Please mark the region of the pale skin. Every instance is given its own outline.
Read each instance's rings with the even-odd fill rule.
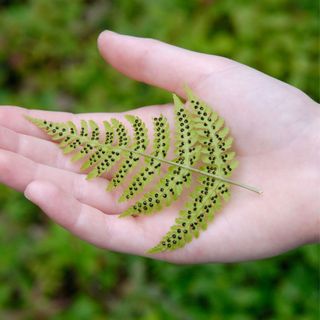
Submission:
[[[28,199],[40,207],[51,219],[82,239],[104,249],[151,257],[177,263],[228,262],[260,259],[276,255],[305,244],[319,242],[320,190],[320,106],[299,90],[251,68],[225,58],[193,52],[153,40],[120,35],[110,32],[103,32],[98,39],[98,46],[102,56],[111,66],[133,79],[173,92],[185,98],[184,85],[190,86],[194,93],[217,111],[225,120],[235,139],[234,147],[240,164],[231,179],[258,187],[264,191],[262,195],[234,186],[231,199],[216,216],[205,232],[183,249],[154,255],[145,255],[146,250],[157,244],[173,223],[186,198],[179,200],[172,206],[151,216],[134,218],[130,217],[120,219],[116,216],[126,208],[126,204],[118,204],[117,199],[121,191],[109,193],[104,190],[109,181],[101,177],[88,182],[80,169],[81,163],[71,164],[69,160],[47,136],[24,118],[25,115],[60,122],[72,120],[79,124],[79,119],[92,119],[98,122],[112,118],[124,119],[122,114],[74,114],[33,110],[10,106],[0,106],[0,182],[25,194]],[[172,104],[139,108],[129,112],[142,118],[151,129],[151,119],[161,113],[173,121]]]

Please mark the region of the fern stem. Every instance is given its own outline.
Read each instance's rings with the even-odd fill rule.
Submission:
[[[195,168],[190,167],[171,161],[163,159],[147,154],[137,151],[125,147],[121,147],[117,146],[118,149],[128,152],[134,153],[144,157],[150,158],[164,163],[180,167],[196,173],[198,173],[206,176],[211,177],[224,182],[240,187],[259,194],[262,194],[263,192],[255,187],[251,186],[231,180],[231,179],[226,178],[216,175],[205,172]]]

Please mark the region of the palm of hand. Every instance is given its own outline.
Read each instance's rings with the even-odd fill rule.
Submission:
[[[300,196],[300,185],[306,180],[304,151],[310,153],[309,146],[305,141],[315,109],[311,100],[294,88],[249,68],[225,59],[185,51],[148,40],[129,38],[120,41],[114,34],[105,34],[100,39],[100,49],[107,60],[118,69],[136,79],[182,94],[184,82],[188,83],[197,94],[217,111],[226,121],[235,139],[235,147],[240,165],[233,176],[234,180],[259,186],[265,193],[261,196],[233,187],[231,201],[218,214],[205,233],[181,250],[160,254],[154,257],[176,262],[233,261],[251,259],[272,255],[306,241],[303,237],[302,218],[292,219],[290,215],[297,215],[296,203],[292,199]],[[114,215],[122,212],[126,206],[116,202],[119,193],[105,193],[105,180],[100,178],[88,182],[79,170],[80,165],[71,165],[58,148],[21,116],[28,111],[19,108],[7,107],[0,111],[0,169],[3,173],[2,182],[20,191],[26,190],[26,195],[37,204],[54,220],[80,237],[96,245],[113,250],[143,255],[145,251],[156,244],[173,223],[179,209],[184,206],[185,199],[178,200],[174,205],[152,216],[119,219]],[[99,123],[113,116],[123,120],[123,115],[89,114],[75,116],[68,114],[31,111],[31,116],[57,121],[92,119]],[[130,113],[140,116],[151,127],[152,118],[161,113],[173,121],[172,105],[141,108]],[[310,200],[311,194],[306,194],[301,202],[301,207]],[[108,40],[114,47],[105,51],[103,42]],[[135,51],[119,55],[131,46],[134,41]],[[283,226],[289,221],[295,221],[283,232]],[[162,59],[162,66],[168,66],[160,72],[158,63]],[[183,66],[192,64],[194,69],[188,71]],[[153,49],[160,53],[149,57]],[[179,61],[172,66],[172,58]],[[48,201],[48,199],[59,199],[59,201]],[[294,233],[296,238],[287,237]],[[307,223],[303,228],[311,228]],[[160,74],[156,79],[153,74]],[[164,58],[160,57],[162,50]]]

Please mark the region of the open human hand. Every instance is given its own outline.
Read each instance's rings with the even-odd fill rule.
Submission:
[[[98,41],[101,54],[112,66],[133,79],[163,88],[184,97],[183,85],[188,84],[196,94],[224,118],[235,139],[234,147],[240,164],[231,179],[260,187],[264,191],[261,196],[233,186],[231,201],[216,215],[215,220],[201,236],[180,250],[147,256],[178,263],[227,262],[256,259],[275,255],[303,244],[318,241],[319,237],[317,226],[319,222],[320,172],[320,109],[316,103],[299,90],[253,69],[225,58],[188,51],[153,40],[119,35],[108,31],[101,34]],[[72,164],[69,157],[63,155],[57,144],[50,142],[47,136],[23,117],[27,115],[57,122],[88,120],[92,119],[98,123],[111,118],[124,119],[124,114],[95,113],[74,115],[69,113],[28,110],[17,107],[1,106],[0,111],[0,182],[25,193],[26,197],[36,204],[52,219],[81,238],[97,246],[111,250],[141,255],[157,243],[173,223],[185,199],[180,199],[171,206],[151,216],[118,219],[117,215],[125,210],[127,204],[116,202],[120,192],[105,192],[107,180],[99,177],[88,182],[78,163]],[[171,104],[139,108],[129,113],[138,116],[151,128],[152,118],[163,114],[173,124],[173,108]],[[112,172],[106,178],[111,179]]]

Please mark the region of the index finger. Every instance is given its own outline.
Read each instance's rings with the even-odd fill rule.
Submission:
[[[172,106],[168,104],[169,105],[158,105],[147,107],[143,107],[124,113],[88,113],[76,114],[65,112],[50,111],[30,109],[14,106],[0,106],[0,125],[19,133],[36,137],[47,140],[51,140],[51,138],[24,117],[29,116],[35,118],[44,119],[55,122],[62,122],[73,121],[76,125],[80,124],[80,120],[94,120],[98,125],[113,118],[117,119],[120,121],[125,121],[125,114],[129,113],[133,115],[138,116],[147,124],[152,122],[152,118],[162,114],[169,119],[173,116]]]

